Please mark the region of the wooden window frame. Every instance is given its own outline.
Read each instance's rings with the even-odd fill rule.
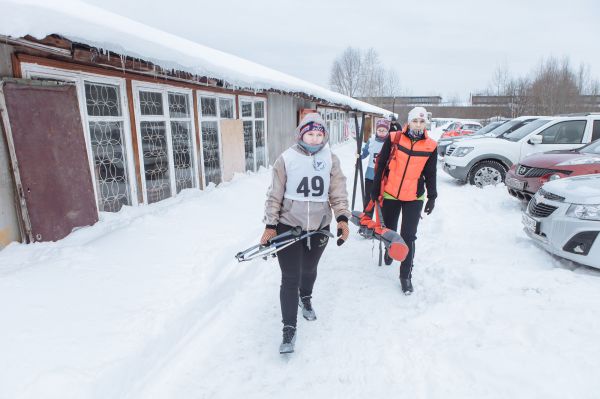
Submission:
[[[94,183],[93,186],[97,211],[99,212],[99,207],[96,177],[94,171],[94,158],[92,152],[90,138],[89,122],[98,118],[87,116],[87,104],[85,98],[85,82],[114,85],[119,87],[119,91],[122,117],[118,118],[114,117],[114,121],[122,121],[123,125],[127,171],[131,202],[131,206],[139,206],[137,181],[136,177],[130,120],[129,107],[127,96],[126,79],[84,72],[74,71],[55,67],[23,62],[20,65],[21,76],[27,79],[38,78],[44,78],[68,81],[75,83],[77,90],[80,113],[83,126],[91,178]],[[109,120],[110,116],[102,119]]]
[[[143,199],[144,203],[148,205],[147,190],[143,153],[141,133],[141,122],[149,121],[160,122],[165,121],[165,132],[167,136],[167,149],[169,161],[169,169],[171,193],[171,198],[178,195],[176,184],[174,159],[172,145],[171,121],[186,121],[189,119],[191,127],[193,166],[193,171],[192,175],[194,184],[193,188],[200,189],[197,152],[196,131],[193,90],[165,84],[159,84],[142,81],[132,80],[132,86],[135,118],[137,138],[140,148],[138,152],[138,157],[140,164],[140,169]],[[155,92],[160,92],[163,103],[163,116],[154,116],[142,115],[139,100],[139,92],[145,90]],[[187,95],[190,117],[188,118],[171,118],[169,114],[169,103],[168,92]]]
[[[256,143],[256,133],[255,124],[256,120],[260,120],[264,121],[265,149],[265,167],[268,167],[269,163],[268,138],[268,105],[267,98],[263,97],[253,96],[243,96],[239,95],[238,99],[239,119],[243,121],[253,121],[253,143],[254,163],[254,167],[253,172],[257,172]],[[242,107],[241,105],[242,101],[248,101],[252,103],[252,117],[244,117],[242,113]],[[255,118],[255,107],[254,103],[258,101],[263,102],[264,104],[264,114],[263,118]]]
[[[195,94],[197,97],[197,107],[198,123],[200,146],[199,150],[200,154],[202,168],[201,169],[201,177],[205,188],[209,184],[206,180],[204,165],[204,155],[202,137],[202,121],[211,122],[209,121],[217,122],[217,131],[219,150],[219,158],[221,175],[220,177],[222,183],[224,180],[224,168],[223,159],[222,136],[220,122],[222,120],[237,120],[237,113],[236,95],[203,90],[195,90]],[[201,107],[201,97],[210,98],[214,98],[216,101],[216,116],[204,116]],[[232,100],[233,110],[233,118],[222,118],[220,115],[220,108],[219,99],[225,99]]]

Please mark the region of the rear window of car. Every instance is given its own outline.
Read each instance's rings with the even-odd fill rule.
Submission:
[[[595,120],[593,123],[592,139],[590,140],[594,141],[600,139],[600,120]]]

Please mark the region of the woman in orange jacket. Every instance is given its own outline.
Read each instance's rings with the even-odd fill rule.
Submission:
[[[409,295],[414,291],[411,281],[417,229],[426,195],[427,201],[424,207],[425,213],[430,215],[434,207],[437,195],[436,184],[437,152],[437,142],[429,137],[425,128],[427,117],[427,111],[422,107],[415,107],[408,113],[408,124],[403,130],[391,132],[379,153],[371,197],[382,204],[383,221],[388,229],[397,230],[399,217],[402,212],[400,234],[409,248],[409,253],[400,266],[400,280],[403,293]],[[389,265],[394,261],[385,253],[385,263]]]

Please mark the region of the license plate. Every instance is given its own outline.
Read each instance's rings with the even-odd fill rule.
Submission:
[[[524,213],[522,215],[522,223],[527,229],[533,233],[538,234],[539,234],[539,222],[528,215]]]
[[[511,177],[506,177],[505,182],[506,186],[510,187],[511,188],[519,190],[523,190],[525,185],[525,182]]]

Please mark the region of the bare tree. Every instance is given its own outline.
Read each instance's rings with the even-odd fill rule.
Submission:
[[[353,97],[358,96],[361,88],[362,71],[363,67],[362,63],[363,59],[360,49],[349,47],[334,61],[330,75],[330,86],[334,91]]]
[[[582,64],[576,71],[571,65],[568,57],[560,59],[553,57],[541,60],[539,64],[529,77],[512,77],[506,65],[499,65],[494,72],[488,88],[484,93],[491,95],[505,96],[509,98],[510,114],[514,117],[528,113],[543,115],[554,115],[562,113],[577,112],[595,110],[594,99],[590,99],[585,95],[600,95],[600,82],[592,78],[589,67]]]
[[[386,71],[386,81],[385,96],[391,97],[398,96],[402,95],[402,88],[399,77],[395,70],[391,69]]]
[[[491,92],[492,91],[494,95],[505,95],[507,88],[510,84],[510,73],[508,65],[505,61],[503,63],[498,65],[494,71],[491,84],[492,88]]]
[[[547,60],[542,60],[535,74],[531,84],[531,94],[533,107],[535,113],[545,115],[553,115],[561,113],[570,112],[576,109],[579,101],[580,97],[575,74],[572,72],[568,58],[564,58],[560,61],[556,58],[550,56]]]
[[[502,95],[510,96],[510,105],[511,117],[514,118],[526,114],[531,105],[530,102],[530,95],[529,95],[531,83],[528,78],[510,78],[508,82],[505,90]]]
[[[378,54],[374,48],[363,50],[348,47],[333,63],[330,75],[330,86],[332,90],[354,97],[369,97],[373,98],[378,97],[399,95],[400,90],[400,81],[397,74],[391,70],[387,70],[383,67]]]

